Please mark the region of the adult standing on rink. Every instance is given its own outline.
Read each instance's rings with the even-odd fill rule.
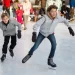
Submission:
[[[24,24],[24,30],[28,29],[26,27],[26,25],[28,21],[28,19],[30,14],[31,4],[29,0],[25,0],[22,2],[24,13],[23,12]]]

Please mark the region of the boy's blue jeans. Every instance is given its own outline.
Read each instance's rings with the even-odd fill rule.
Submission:
[[[55,53],[56,47],[56,40],[54,34],[51,34],[47,37],[51,43],[51,50],[49,56],[49,58],[53,58]],[[40,32],[35,43],[33,47],[30,49],[29,54],[30,55],[32,55],[34,51],[38,48],[40,44],[43,40],[45,37],[46,36],[43,36]]]

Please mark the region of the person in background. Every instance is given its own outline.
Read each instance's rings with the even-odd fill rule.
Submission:
[[[23,18],[22,18],[24,10],[23,12],[23,6],[19,4],[18,7],[18,9],[16,11],[16,15],[17,21],[21,24],[23,24]]]
[[[26,30],[27,29],[26,24],[27,24],[30,13],[31,6],[31,2],[28,0],[24,0],[21,4],[23,5],[23,9],[24,11],[23,15],[24,21],[24,30]]]
[[[44,39],[47,38],[51,43],[51,48],[50,53],[47,60],[47,64],[52,67],[55,68],[57,66],[54,62],[53,59],[55,54],[56,46],[56,39],[54,33],[55,27],[56,29],[57,24],[63,22],[61,23],[65,23],[65,24],[68,28],[70,34],[73,36],[75,35],[73,29],[69,26],[69,22],[63,17],[60,16],[57,12],[57,6],[53,5],[50,5],[47,9],[47,14],[43,16],[40,20],[37,21],[33,28],[33,34],[32,32],[33,40],[31,41],[35,42],[35,43],[26,56],[22,59],[22,63],[24,63],[28,61],[32,56],[35,50],[37,50],[37,49]],[[39,34],[37,38],[37,35],[38,30],[39,28]]]
[[[34,13],[33,6],[31,4],[30,14],[33,14]]]
[[[39,13],[40,17],[38,18],[40,18],[46,14],[45,11],[44,7],[43,9],[42,7],[39,11]]]
[[[65,3],[63,3],[61,9],[61,13],[65,18],[70,20],[70,8],[67,7]]]
[[[18,8],[19,0],[14,0],[12,7],[13,13],[13,17],[16,18],[16,11]]]
[[[69,0],[70,8],[70,10],[71,20],[74,20],[75,8],[75,0]]]
[[[4,40],[3,48],[2,49],[2,53],[1,62],[3,62],[5,60],[7,52],[8,46],[8,44],[11,37],[11,44],[9,48],[10,56],[13,57],[14,55],[13,49],[15,48],[17,40],[17,38],[16,38],[18,35],[19,40],[21,37],[21,27],[20,23],[19,23],[15,20],[14,19],[10,19],[8,13],[2,13],[1,17],[2,21],[0,23],[0,27],[3,32]],[[18,28],[18,32],[17,36],[16,35],[16,25]]]
[[[0,5],[2,5],[2,0],[0,0]]]
[[[39,15],[39,10],[38,9],[34,9],[34,22],[35,22],[40,18]]]
[[[10,4],[11,0],[3,0],[3,11],[7,12],[10,16],[10,10],[11,2]]]

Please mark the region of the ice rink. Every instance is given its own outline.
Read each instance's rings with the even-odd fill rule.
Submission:
[[[70,35],[67,27],[62,23],[58,24],[58,25],[55,30],[55,35],[57,42],[57,46],[56,53],[54,58],[54,62],[58,65],[57,66],[56,70],[50,69],[48,65],[47,64],[47,59],[50,52],[51,45],[49,41],[47,40],[49,39],[44,39],[42,43],[41,43],[39,47],[34,53],[34,54],[31,59],[24,64],[22,64],[22,61],[21,63],[23,57],[25,56],[33,45],[34,44],[31,40],[32,34],[32,30],[33,32],[32,28],[34,24],[34,22],[28,22],[27,26],[27,30],[23,31],[25,30],[22,30],[22,37],[21,39],[17,39],[17,44],[14,50],[14,54],[15,54],[13,58],[11,56],[10,58],[9,52],[10,51],[8,51],[6,59],[2,64],[0,60],[0,75],[75,75],[75,35],[74,37]],[[3,38],[3,34],[1,30],[0,31],[0,58],[2,54],[2,52]],[[70,23],[70,24],[74,31],[75,31],[75,23]]]

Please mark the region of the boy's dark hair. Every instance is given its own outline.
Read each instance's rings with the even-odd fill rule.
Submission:
[[[51,5],[47,8],[47,12],[50,12],[52,8],[53,9],[57,9],[59,8],[55,5]]]
[[[9,14],[7,13],[2,13],[1,16],[2,20],[5,16],[9,17]]]

